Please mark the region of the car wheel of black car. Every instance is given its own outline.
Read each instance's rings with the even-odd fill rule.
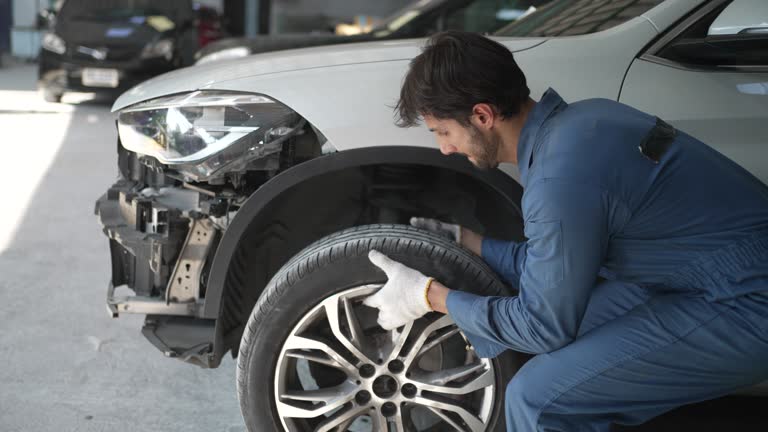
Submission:
[[[43,98],[46,102],[55,103],[59,103],[63,96],[63,92],[55,90],[49,88],[45,88],[42,90]]]
[[[361,304],[365,297],[376,291],[386,279],[385,274],[367,260],[368,250],[377,249],[394,259],[434,277],[450,287],[485,295],[505,295],[509,290],[479,257],[451,242],[427,232],[403,225],[374,225],[349,229],[329,236],[308,247],[291,259],[272,279],[256,304],[243,334],[238,361],[238,393],[245,422],[250,431],[448,431],[504,431],[504,386],[524,362],[524,355],[509,351],[492,360],[478,358],[448,315],[432,313],[392,332],[383,330],[376,322],[378,311]]]

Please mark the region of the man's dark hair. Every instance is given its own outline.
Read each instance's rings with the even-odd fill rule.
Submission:
[[[400,127],[418,126],[421,115],[430,115],[440,119],[454,119],[464,126],[468,126],[474,104],[483,103],[491,104],[504,119],[519,114],[521,105],[529,98],[530,92],[523,73],[515,61],[511,52],[504,46],[479,34],[459,31],[448,31],[434,35],[429,39],[422,53],[413,59],[401,89],[400,98],[395,108],[399,118],[396,123]]]

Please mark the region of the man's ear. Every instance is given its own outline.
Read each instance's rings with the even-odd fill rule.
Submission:
[[[492,106],[486,103],[482,103],[478,104],[475,104],[472,110],[472,115],[469,120],[477,127],[481,129],[489,130],[493,128],[496,118],[496,113]]]

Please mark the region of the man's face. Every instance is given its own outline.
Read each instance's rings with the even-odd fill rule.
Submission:
[[[470,122],[470,127],[464,127],[454,119],[438,119],[429,115],[424,115],[424,124],[434,133],[441,152],[446,155],[457,153],[465,156],[477,167],[484,170],[496,168],[499,164],[498,155],[502,139],[492,131],[484,132]]]

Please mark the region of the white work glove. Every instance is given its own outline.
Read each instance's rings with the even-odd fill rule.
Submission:
[[[414,227],[430,231],[440,236],[461,244],[461,226],[456,224],[451,224],[440,221],[436,219],[413,217],[410,220],[410,224]]]
[[[391,259],[379,251],[371,250],[368,255],[371,262],[386,273],[388,280],[379,291],[364,300],[365,305],[379,309],[378,324],[386,330],[393,330],[423,316],[432,311],[426,296],[428,288],[433,279],[425,276],[419,272]]]

